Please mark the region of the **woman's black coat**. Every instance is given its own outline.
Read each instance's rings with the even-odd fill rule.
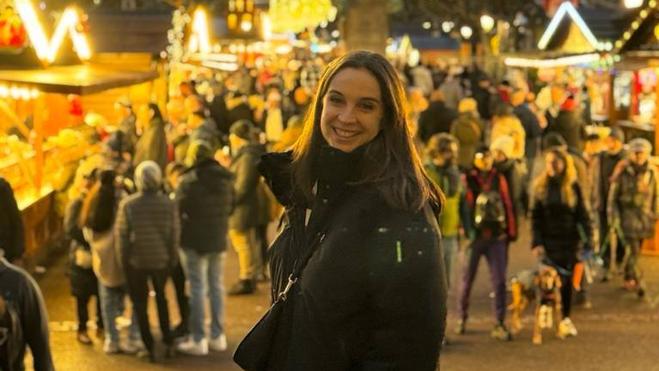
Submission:
[[[75,260],[76,249],[82,249],[91,253],[91,249],[89,244],[85,239],[81,229],[78,224],[79,219],[83,203],[83,196],[79,196],[71,201],[67,208],[65,213],[64,224],[65,231],[67,236],[70,240],[70,278],[72,291],[72,295],[83,298],[98,294],[98,284],[97,279],[91,267],[86,268],[76,265]]]
[[[347,185],[341,174],[356,167],[349,154],[330,149],[321,154],[320,173],[309,221],[305,228],[306,209],[291,193],[290,154],[270,154],[263,157],[261,170],[276,197],[286,206],[286,224],[271,248],[273,293],[280,291],[292,269],[291,262],[305,250],[307,244],[301,241],[321,240],[318,247],[306,266],[287,303],[293,306],[292,322],[283,325],[275,340],[274,353],[267,370],[413,370],[418,371],[435,370],[444,333],[446,310],[446,293],[439,233],[423,211],[411,212],[394,209],[387,204],[375,187],[367,185]]]
[[[572,185],[577,201],[575,207],[570,207],[561,197],[560,182],[549,180],[547,195],[543,199],[535,199],[532,209],[532,222],[533,240],[532,247],[543,245],[548,257],[553,260],[575,261],[580,245],[590,245],[591,229],[591,223],[580,188],[576,182]]]

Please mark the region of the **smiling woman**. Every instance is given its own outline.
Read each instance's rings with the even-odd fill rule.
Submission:
[[[441,193],[428,178],[414,149],[407,121],[404,90],[392,66],[380,55],[368,52],[353,52],[333,61],[323,74],[302,134],[293,152],[268,154],[263,157],[260,169],[273,193],[286,208],[285,225],[270,249],[273,308],[246,338],[238,349],[235,360],[247,370],[435,370],[444,333],[446,309],[446,292],[439,231],[436,220],[443,199]]]

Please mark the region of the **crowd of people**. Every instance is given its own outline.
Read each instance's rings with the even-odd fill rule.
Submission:
[[[427,348],[428,359],[406,360],[424,369],[437,354],[429,343],[403,342],[407,333],[394,318],[413,318],[411,314],[387,304],[393,292],[411,304],[423,297],[425,306],[437,313],[405,322],[416,330],[432,325],[423,335],[424,340],[441,341],[446,310],[444,283],[458,286],[458,335],[467,331],[470,296],[481,255],[487,259],[495,299],[492,337],[503,341],[513,338],[506,324],[508,262],[511,249],[524,227],[530,226],[531,248],[540,263],[556,268],[561,277],[562,319],[559,330],[568,337],[578,333],[570,318],[575,266],[598,255],[611,272],[618,267],[624,272],[624,287],[644,296],[643,278],[637,263],[642,240],[652,236],[659,206],[656,169],[648,162],[653,145],[638,137],[626,144],[623,132],[614,126],[604,137],[587,133],[588,103],[580,88],[558,83],[536,86],[526,81],[495,81],[474,65],[464,68],[393,67],[382,58],[369,53],[354,53],[329,63],[320,58],[290,64],[282,69],[270,64],[216,76],[183,81],[163,111],[155,102],[137,106],[124,97],[115,104],[121,118],[113,127],[97,128],[104,151],[82,165],[65,214],[65,230],[70,243],[70,278],[78,316],[77,340],[85,345],[93,342],[87,328],[90,299],[96,297],[97,334],[106,354],[134,353],[152,360],[178,352],[200,356],[228,349],[224,321],[224,255],[230,245],[238,255],[239,274],[227,294],[248,296],[271,277],[274,302],[286,285],[303,249],[301,243],[314,234],[332,248],[309,264],[300,296],[289,345],[314,341],[310,331],[338,331],[337,336],[354,336],[356,348],[338,350],[329,365],[355,358],[374,361],[398,357],[413,344]],[[411,235],[431,223],[427,213],[434,214],[442,237],[442,264],[430,267],[414,256],[436,257],[432,235]],[[0,225],[0,243],[9,262],[20,259],[22,247],[8,239],[21,229],[9,218]],[[380,258],[348,252],[357,242],[395,246],[392,263]],[[362,288],[377,302],[372,310],[382,315],[359,334]],[[163,346],[153,339],[147,314],[151,287],[155,295]],[[181,322],[172,327],[165,285],[172,280]],[[323,358],[322,354],[293,352],[288,362],[313,365]],[[359,347],[359,338],[370,331],[382,331],[378,349]],[[132,320],[124,340],[115,321],[124,314],[127,301],[132,305]],[[285,246],[269,253],[268,225],[281,224],[283,231],[272,246]],[[320,328],[311,310],[325,311],[333,326]],[[366,275],[354,264],[365,259],[373,264]],[[432,299],[419,291],[422,287],[437,295]],[[412,275],[425,283],[407,285]],[[390,333],[406,333],[394,342]],[[344,199],[351,199],[350,213],[346,211]],[[590,302],[584,288],[580,300]],[[397,208],[421,213],[396,213]],[[367,185],[381,193],[374,197]],[[361,198],[347,195],[349,188]],[[338,269],[346,274],[336,279]]]

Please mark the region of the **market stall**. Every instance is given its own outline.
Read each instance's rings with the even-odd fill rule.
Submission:
[[[621,60],[616,66],[616,73],[614,81],[614,90],[612,115],[616,120],[617,124],[625,130],[628,138],[641,137],[648,139],[654,146],[654,154],[659,155],[659,130],[656,129],[659,124],[659,19],[659,5],[656,0],[651,0],[643,7],[639,9],[634,20],[629,25],[619,40],[615,44],[615,52],[621,56]],[[643,246],[643,252],[648,254],[659,255],[659,237],[645,242]]]
[[[95,140],[97,129],[85,124],[89,116],[103,117],[98,113],[112,112],[113,102],[101,98],[106,94],[111,94],[126,87],[134,87],[139,90],[149,90],[149,82],[158,76],[157,72],[149,70],[124,70],[96,65],[90,61],[93,57],[80,21],[81,17],[75,8],[66,8],[58,21],[54,37],[50,41],[45,35],[44,29],[29,1],[15,0],[15,11],[8,5],[0,15],[0,19],[11,19],[11,34],[19,35],[2,44],[0,55],[0,175],[9,181],[15,193],[26,228],[26,258],[33,258],[44,254],[48,246],[60,236],[63,210],[62,191],[69,186],[80,160],[99,151],[99,146]],[[0,28],[8,23],[0,23]],[[100,121],[109,122],[109,118]]]
[[[609,121],[611,86],[611,70],[614,60],[612,53],[613,43],[618,29],[617,24],[624,21],[625,15],[609,14],[599,14],[586,21],[581,13],[590,14],[596,10],[582,8],[578,10],[569,2],[564,2],[558,9],[537,43],[537,50],[506,56],[504,62],[508,67],[524,69],[527,81],[536,81],[540,84],[558,84],[567,86],[577,100],[588,99],[590,108],[589,117],[596,123],[604,123]]]

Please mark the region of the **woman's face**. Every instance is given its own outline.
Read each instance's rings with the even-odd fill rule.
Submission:
[[[380,130],[384,111],[379,84],[374,76],[365,69],[345,68],[337,73],[333,78],[323,99],[323,107],[320,122],[321,133],[330,146],[345,152],[351,152],[360,146],[373,140]]]
[[[559,175],[563,173],[565,169],[565,164],[562,159],[557,156],[553,153],[547,154],[545,159],[546,163],[546,172],[549,177],[554,177]]]

